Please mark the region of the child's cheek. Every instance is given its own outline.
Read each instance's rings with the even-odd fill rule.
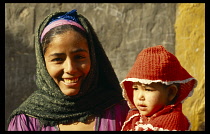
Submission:
[[[153,104],[159,103],[157,102],[160,100],[159,96],[151,94],[147,96],[147,99],[148,103]]]

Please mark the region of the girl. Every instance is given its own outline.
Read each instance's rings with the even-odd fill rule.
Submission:
[[[36,91],[12,113],[9,119],[10,123],[9,123],[8,131],[44,131],[83,130],[108,131],[119,131],[126,116],[128,109],[127,105],[121,94],[121,89],[115,73],[101,45],[95,32],[87,19],[81,15],[77,15],[76,9],[69,12],[58,12],[48,15],[40,25],[37,33],[35,46],[37,65],[37,76],[36,83],[39,90]]]

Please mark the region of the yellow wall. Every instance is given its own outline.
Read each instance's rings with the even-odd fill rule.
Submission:
[[[205,130],[205,54],[204,56],[205,50],[205,3],[181,3],[177,5],[176,20],[175,25],[176,41],[175,50],[175,54],[179,60],[182,66],[194,77],[198,80],[198,84],[196,88],[194,90],[194,94],[190,98],[186,99],[183,105],[183,113],[187,116],[191,123],[191,129],[192,131]]]

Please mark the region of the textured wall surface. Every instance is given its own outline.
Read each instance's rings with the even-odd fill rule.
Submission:
[[[19,106],[33,91],[37,89],[35,83],[35,69],[36,65],[34,49],[34,36],[36,28],[43,19],[50,13],[57,11],[69,11],[73,9],[77,9],[79,14],[80,13],[85,16],[92,24],[109,58],[120,81],[124,78],[133,64],[136,56],[143,48],[161,44],[165,46],[170,52],[175,53],[175,36],[174,27],[176,16],[176,3],[164,3],[160,4],[150,3],[143,4],[139,3],[121,3],[117,4],[113,3],[49,3],[6,3],[5,6],[5,68],[5,90],[6,94],[5,103],[5,121],[13,110]],[[5,123],[5,129],[6,127],[6,121]]]
[[[177,57],[180,61],[182,66],[194,77],[198,80],[198,84],[196,88],[194,89],[194,93],[191,98],[186,99],[183,105],[183,111],[184,113],[192,123],[192,130],[198,130],[202,131],[205,130],[205,57],[204,53],[205,49],[205,4],[195,3],[197,4],[191,3],[187,3],[183,4],[178,4],[177,10],[177,14],[175,26],[176,38],[176,42],[175,53]]]

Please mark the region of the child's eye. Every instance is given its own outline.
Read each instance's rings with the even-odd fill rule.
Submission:
[[[138,87],[136,86],[132,86],[133,90],[138,90]]]
[[[133,90],[138,90],[138,88],[133,88]]]
[[[147,89],[144,90],[149,91],[154,91],[151,89],[145,88]]]
[[[134,82],[132,86],[133,90],[138,90],[138,85],[135,83]]]

